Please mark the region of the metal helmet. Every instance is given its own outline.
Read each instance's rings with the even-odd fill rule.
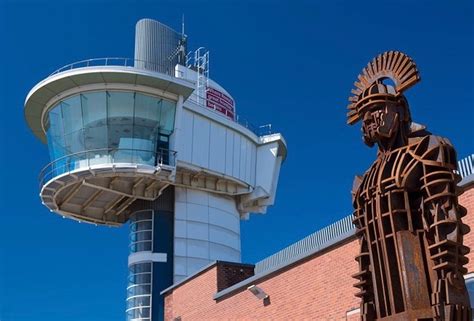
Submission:
[[[374,58],[362,71],[358,77],[358,81],[354,82],[355,88],[350,92],[354,95],[348,98],[351,103],[348,106],[347,123],[352,125],[361,119],[370,106],[382,104],[394,104],[404,106],[406,110],[405,117],[406,122],[410,120],[407,101],[403,95],[404,91],[421,80],[415,64],[411,58],[405,54],[397,51],[389,51],[381,54]],[[391,80],[395,86],[384,83],[387,79]]]

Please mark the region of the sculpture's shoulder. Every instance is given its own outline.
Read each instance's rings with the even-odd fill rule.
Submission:
[[[375,161],[372,164],[366,171],[363,175],[356,175],[354,178],[352,188],[352,197],[354,206],[365,189],[367,189],[368,179],[368,178],[373,171],[375,171],[378,163],[379,162]]]
[[[354,202],[359,192],[359,190],[363,180],[363,177],[359,175],[356,175],[354,178],[352,188],[351,195],[352,193],[352,198],[353,202]]]
[[[425,165],[430,166],[445,167],[455,171],[456,167],[456,152],[450,141],[446,138],[430,134],[425,136],[411,138],[409,142],[409,151],[414,157],[416,159],[420,161]]]

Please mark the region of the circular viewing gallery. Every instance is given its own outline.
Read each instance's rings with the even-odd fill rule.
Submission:
[[[137,92],[127,91],[94,91],[74,95],[60,101],[50,109],[44,121],[51,162],[43,180],[47,180],[66,172],[85,167],[102,164],[119,163],[129,163],[155,166],[159,164],[173,165],[174,158],[169,149],[169,136],[173,133],[176,103],[166,99]]]

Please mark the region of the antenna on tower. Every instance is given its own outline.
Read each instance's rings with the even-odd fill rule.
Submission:
[[[186,54],[187,56],[186,48],[187,38],[185,34],[185,27],[184,12],[182,15],[181,34],[181,38],[178,45],[175,55],[178,55],[178,63],[182,65],[186,65]]]

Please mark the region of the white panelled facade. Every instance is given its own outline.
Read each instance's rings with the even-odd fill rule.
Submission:
[[[226,155],[233,155],[234,145],[234,132],[231,130],[226,130]],[[233,157],[226,157],[225,160],[225,174],[231,176],[232,176],[233,170]]]
[[[215,260],[222,260],[236,262],[240,262],[241,258],[240,253],[241,248],[240,241],[240,218],[233,198],[227,196],[191,189],[175,187],[175,220],[174,243],[174,283],[175,283],[192,274],[204,266]]]
[[[225,127],[214,122],[210,122],[210,155],[223,154],[221,153],[226,152],[226,141],[227,143],[226,134],[227,131]],[[209,167],[220,173],[225,173],[226,159],[225,157],[213,157],[209,157],[210,160]]]
[[[278,158],[278,143],[274,142],[274,143],[267,144],[259,147],[257,151],[258,162],[257,163],[258,168],[257,179],[257,184],[262,188],[269,194],[273,189],[273,185],[277,186],[276,185],[275,178],[275,174],[279,173]]]
[[[248,184],[253,186],[255,182],[255,172],[257,143],[245,135],[235,130],[209,118],[203,116],[185,108],[183,111],[182,128],[180,140],[180,146],[176,146],[178,153],[178,159],[183,162],[235,178]]]
[[[169,147],[177,151],[177,174],[179,178],[175,185],[174,266],[174,283],[178,282],[216,260],[240,262],[241,258],[240,231],[240,218],[248,218],[248,213],[264,213],[267,206],[272,205],[279,172],[279,165],[286,151],[281,136],[258,136],[246,128],[216,113],[196,104],[191,97],[182,106],[179,113],[179,131],[175,132],[177,143]],[[225,185],[230,183],[240,187],[234,189]],[[202,177],[211,177],[210,181],[204,182]]]
[[[191,160],[192,164],[197,165],[204,168],[209,168],[210,148],[209,142],[210,140],[210,122],[205,118],[198,115],[194,115],[193,124],[193,129],[192,133],[193,135],[192,156]]]

